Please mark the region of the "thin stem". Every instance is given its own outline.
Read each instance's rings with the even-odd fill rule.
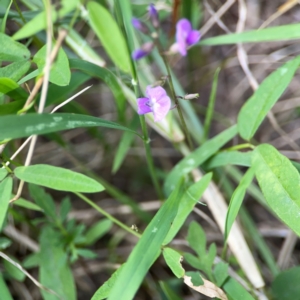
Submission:
[[[164,197],[160,186],[157,178],[154,166],[153,158],[151,153],[151,149],[149,143],[150,141],[144,116],[140,116],[140,120],[143,134],[143,140],[146,153],[146,157],[149,170],[154,186],[158,195],[160,200],[164,199]]]
[[[134,235],[139,238],[141,237],[141,235],[124,224],[101,208],[88,198],[82,194],[77,192],[74,192],[76,195],[87,203],[100,213],[110,220],[123,229],[128,232]]]
[[[175,92],[175,90],[170,69],[168,62],[163,52],[164,52],[163,48],[159,40],[158,34],[157,33],[157,38],[154,40],[158,48],[160,54],[162,58],[167,71],[170,89],[172,94],[172,97],[175,103],[175,106],[177,109],[181,124],[183,128],[189,146],[191,150],[193,149],[193,145],[191,137],[187,128],[186,122],[185,122],[181,107]]]

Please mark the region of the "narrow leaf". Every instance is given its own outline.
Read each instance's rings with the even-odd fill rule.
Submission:
[[[86,233],[84,237],[85,238],[84,243],[86,245],[92,245],[99,239],[107,233],[111,228],[113,224],[111,220],[107,219],[106,219],[98,222],[89,229]]]
[[[4,279],[2,274],[0,272],[0,286],[1,296],[3,300],[13,300],[13,297],[12,297],[8,287],[7,286]]]
[[[20,198],[16,201],[14,201],[14,205],[15,205],[25,208],[32,210],[39,211],[43,211],[43,209],[39,206],[34,203],[31,202],[22,198]]]
[[[103,127],[128,131],[132,132],[140,136],[140,135],[128,128],[117,123],[109,121],[99,118],[86,115],[63,113],[58,113],[54,114],[37,114],[15,115],[9,115],[0,117],[0,140],[11,139],[23,137],[27,137],[31,135],[37,134],[37,135],[66,130],[77,128],[94,127]]]
[[[179,203],[182,197],[183,192],[182,183],[177,185],[177,187],[165,202],[147,227],[142,236],[128,258],[127,262],[120,274],[109,296],[109,300],[115,299],[132,300],[135,294],[149,269],[161,252],[161,246],[166,236],[177,213]],[[124,289],[125,285],[127,289]]]
[[[277,151],[273,146],[266,144],[262,144],[253,151],[252,160],[252,165],[258,182],[267,202],[271,208],[279,217],[286,224],[300,236],[299,218],[300,214],[300,176],[297,170],[288,159]]]
[[[203,39],[198,45],[214,45],[233,44],[240,43],[257,42],[276,41],[285,40],[300,39],[300,24],[288,24],[290,25],[285,25],[256,30],[246,32],[223,35],[211,38]]]
[[[263,81],[259,87],[255,92],[247,101],[243,106],[239,113],[238,118],[238,125],[239,135],[246,140],[250,140],[253,136],[269,111],[280,97],[287,87],[293,78],[295,73],[299,66],[300,62],[300,56],[298,56],[292,60],[291,60],[279,68],[271,74]]]
[[[27,182],[51,188],[56,190],[76,192],[84,192],[88,193],[99,192],[104,190],[103,186],[95,180],[88,177],[82,174],[66,169],[49,165],[39,164],[40,165],[35,165],[23,167],[17,167],[14,171],[16,177]]]
[[[130,60],[129,55],[124,38],[116,23],[114,19],[111,15],[104,7],[99,4],[92,1],[87,4],[87,8],[89,13],[90,24],[93,30],[96,34],[114,63],[123,71],[128,73],[130,70]]]
[[[224,237],[224,241],[226,242],[230,232],[230,230],[238,214],[239,210],[241,206],[247,189],[252,181],[254,176],[254,172],[252,168],[251,169],[250,167],[241,180],[238,186],[234,192],[231,198],[226,217],[225,226]]]
[[[232,278],[228,278],[227,280],[222,287],[226,293],[230,300],[242,300],[240,299],[247,300],[255,300],[250,293],[245,290],[239,283]]]
[[[164,188],[165,193],[167,194],[174,189],[179,179],[183,176],[187,174],[200,165],[210,157],[214,154],[225,144],[237,134],[237,127],[238,126],[234,125],[210,140],[204,143],[204,144],[181,160],[172,170],[169,174],[165,181]]]
[[[5,220],[9,204],[9,200],[11,199],[11,196],[13,184],[12,178],[10,176],[6,178],[1,182],[0,183],[0,232],[2,228]]]
[[[208,173],[200,180],[192,185],[188,189],[184,194],[180,202],[177,214],[174,220],[171,228],[168,234],[163,243],[165,245],[171,242],[178,232],[184,223],[186,219],[190,214],[195,206],[199,201],[202,195],[208,186],[209,182],[210,182],[212,177],[212,173]]]

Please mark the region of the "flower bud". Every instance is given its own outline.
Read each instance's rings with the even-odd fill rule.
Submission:
[[[134,28],[140,31],[145,34],[148,34],[149,33],[149,29],[148,28],[143,22],[136,18],[132,18],[132,24]]]
[[[197,93],[193,94],[188,94],[183,97],[184,100],[190,100],[195,99],[199,97],[199,94]]]
[[[151,22],[155,29],[156,27],[156,30],[159,26],[159,18],[158,13],[154,5],[154,4],[151,3],[149,6],[149,14]]]
[[[143,44],[141,48],[136,50],[132,53],[132,57],[134,60],[138,60],[148,55],[152,50],[154,46],[154,43],[152,42],[148,42],[144,44]]]

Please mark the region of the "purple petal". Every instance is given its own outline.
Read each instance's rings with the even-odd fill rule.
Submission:
[[[158,28],[159,26],[159,16],[157,11],[154,5],[151,3],[149,6],[149,14],[151,22],[154,27],[154,28]]]
[[[147,98],[138,98],[137,100],[138,110],[138,114],[143,115],[141,114],[145,114],[147,113],[152,112],[152,109],[149,105],[149,99]]]
[[[131,21],[134,28],[146,34],[148,33],[148,29],[146,25],[138,19],[136,18],[132,18],[132,20]]]
[[[186,19],[182,19],[178,21],[176,27],[176,39],[178,47],[178,49],[182,56],[186,56],[187,52],[187,41],[186,43],[187,38],[192,30],[191,23]]]
[[[161,98],[167,96],[166,91],[160,86],[155,87],[147,86],[146,91],[146,96],[150,99],[155,99],[155,101],[157,101]]]
[[[153,109],[154,121],[157,122],[162,120],[167,114],[171,107],[171,102],[170,98],[166,95],[167,96],[162,97],[153,105]]]
[[[138,50],[133,51],[132,55],[131,55],[134,60],[138,60],[148,55],[150,53],[142,49],[136,49]]]
[[[187,45],[189,45],[190,46],[195,44],[199,41],[201,36],[199,31],[195,30],[192,30],[188,35],[186,41]]]

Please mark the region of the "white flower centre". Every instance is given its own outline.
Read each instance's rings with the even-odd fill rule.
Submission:
[[[151,106],[153,111],[155,111],[160,108],[160,104],[157,102],[156,98],[151,98],[149,102],[150,102],[150,106]]]

